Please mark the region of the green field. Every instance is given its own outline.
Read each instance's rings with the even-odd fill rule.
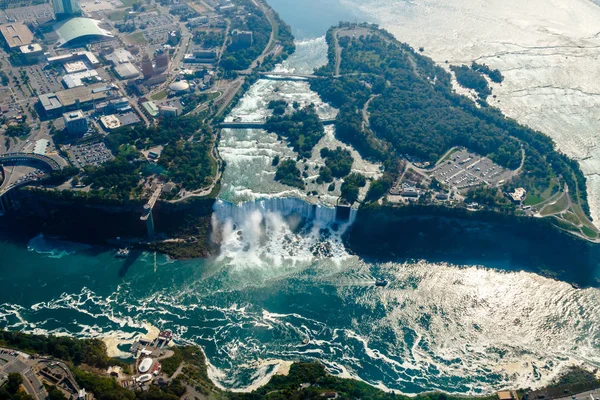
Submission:
[[[167,97],[167,93],[166,90],[163,90],[151,96],[152,100],[162,100],[166,98]]]
[[[128,12],[130,10],[126,9],[120,9],[122,10],[117,10],[106,15],[110,21],[119,21],[123,20],[123,19]]]
[[[129,40],[129,41],[135,44],[142,45],[148,44],[147,43],[147,41],[143,33],[144,32],[136,32],[125,37]]]
[[[550,204],[545,206],[540,212],[542,216],[545,216],[557,213],[564,210],[568,207],[568,196],[567,194],[563,194],[554,204]]]

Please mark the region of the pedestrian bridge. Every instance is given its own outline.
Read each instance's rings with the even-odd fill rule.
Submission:
[[[303,81],[315,79],[324,79],[328,77],[324,76],[309,74],[297,74],[293,73],[273,72],[259,72],[259,76],[264,79],[279,80],[296,80]]]
[[[236,121],[234,122],[222,122],[220,125],[221,128],[240,129],[266,129],[266,122],[244,122]],[[336,119],[321,119],[322,125],[331,125],[336,123]]]

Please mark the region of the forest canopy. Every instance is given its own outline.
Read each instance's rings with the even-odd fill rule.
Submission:
[[[360,25],[371,34],[339,37],[339,45],[342,49],[339,76],[332,76],[335,68],[334,34],[354,24],[341,23],[327,33],[329,63],[314,73],[326,78],[311,80],[311,88],[319,93],[321,97],[340,110],[336,120],[336,134],[339,139],[354,146],[363,157],[383,162],[386,170],[383,177],[372,184],[376,188],[367,198],[375,201],[375,195],[383,195],[394,180],[399,160],[406,156],[434,163],[452,147],[459,146],[488,157],[501,166],[514,170],[519,167],[524,153],[525,157],[520,182],[526,189],[547,188],[553,177],[560,177],[576,195],[576,200],[589,216],[586,190],[586,180],[577,163],[555,150],[553,141],[547,136],[506,117],[497,109],[490,106],[481,97],[476,104],[471,99],[453,92],[451,74],[406,44],[396,41],[392,35],[373,26]],[[500,73],[482,64],[474,64],[471,68],[464,66],[457,70],[469,74],[460,79],[474,81],[468,84],[485,96],[487,84],[486,75],[494,82],[503,80]],[[363,110],[368,100],[369,125],[365,124]]]

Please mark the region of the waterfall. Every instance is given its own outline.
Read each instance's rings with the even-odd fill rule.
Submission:
[[[348,256],[343,244],[342,236],[355,220],[357,210],[344,207],[330,207],[312,204],[297,198],[269,198],[236,204],[221,200],[215,202],[213,218],[213,239],[221,244],[221,258],[229,260],[234,265],[247,267],[256,266],[277,266],[301,263],[305,264],[324,257],[340,260]]]

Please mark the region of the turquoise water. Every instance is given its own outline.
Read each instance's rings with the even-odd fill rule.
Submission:
[[[299,201],[285,198],[235,204],[220,202],[215,212],[215,233],[222,241],[222,253],[211,259],[176,262],[164,256],[147,253],[132,254],[128,260],[117,260],[109,250],[34,237],[27,246],[0,241],[0,327],[30,332],[64,334],[86,337],[110,337],[111,352],[125,351],[136,335],[146,333],[148,326],[172,330],[178,342],[201,344],[211,364],[210,376],[223,387],[243,389],[271,375],[284,360],[320,359],[332,373],[359,378],[379,387],[411,393],[437,389],[462,393],[485,393],[504,387],[543,386],[569,364],[600,365],[600,289],[575,290],[568,284],[500,265],[501,269],[416,261],[405,263],[372,263],[347,253],[340,236],[352,221],[335,222],[335,212],[322,207],[316,213]],[[286,66],[304,71],[324,62],[324,29],[350,13],[334,0],[324,0],[323,11],[314,21],[284,0],[272,0],[273,5],[301,36],[297,53]],[[243,131],[227,136],[230,157],[241,154],[249,160],[265,156],[265,141],[274,146],[271,138],[254,131],[251,142]],[[240,173],[225,180],[224,187],[243,186],[245,191],[264,190],[264,182],[256,177],[261,164],[240,160]],[[391,283],[385,288],[374,287],[375,278],[387,278]],[[306,85],[298,88],[300,96],[313,96]]]

